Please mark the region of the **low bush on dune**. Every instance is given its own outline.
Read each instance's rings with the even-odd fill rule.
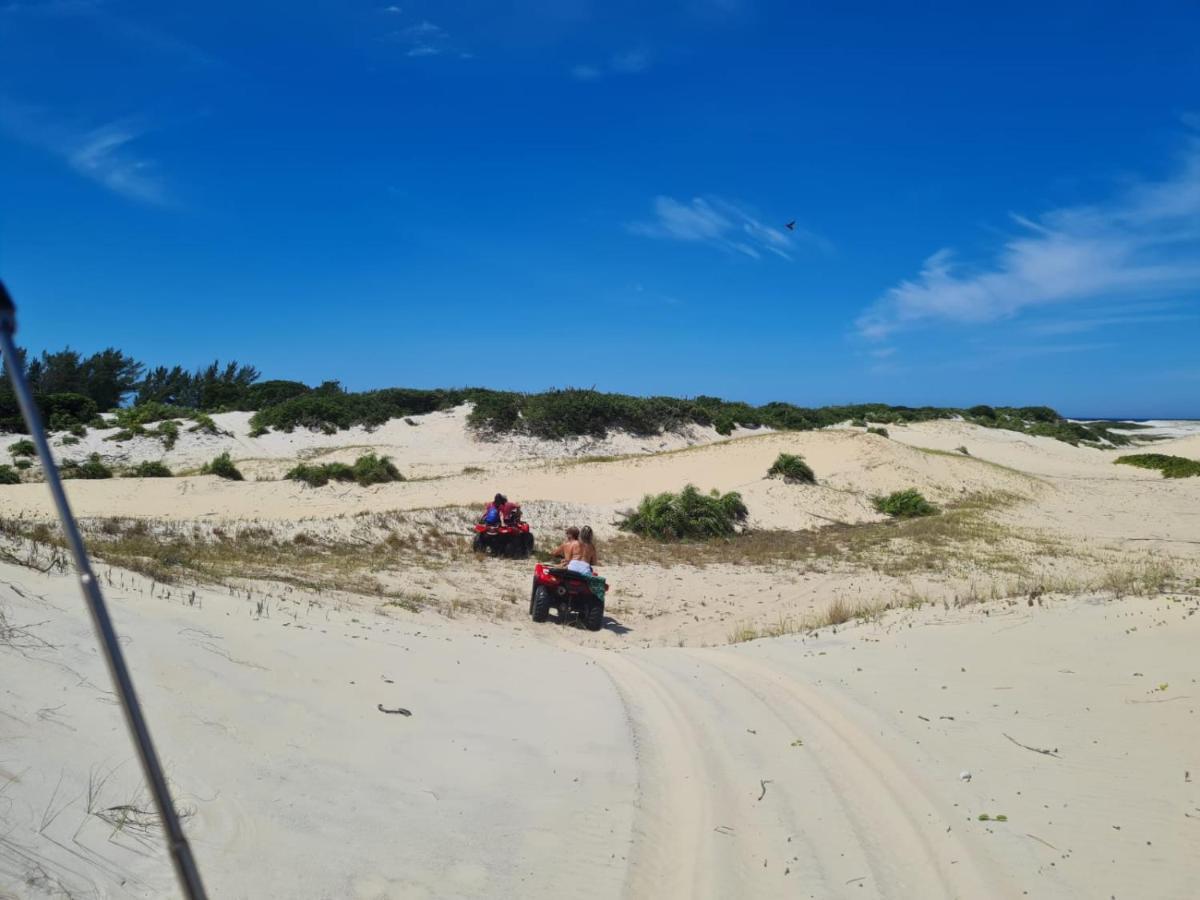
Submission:
[[[645,496],[637,509],[628,513],[618,527],[623,530],[662,541],[730,537],[737,533],[737,526],[746,520],[748,511],[739,493],[732,492],[721,495],[716,490],[704,495],[694,485],[688,485],[678,494],[668,492]]]
[[[32,441],[27,439],[20,439],[9,446],[8,451],[11,456],[15,458],[22,457],[32,457],[36,455],[36,448]]]
[[[21,483],[21,478],[19,472],[9,465],[5,464],[0,464],[0,485],[9,485]]]
[[[1152,453],[1120,456],[1113,462],[1117,464],[1132,465],[1140,468],[1157,469],[1167,478],[1178,478],[1200,476],[1200,461],[1193,460],[1188,458],[1163,454]]]
[[[14,463],[15,468],[22,471],[32,468],[33,462],[28,458],[19,458]]]
[[[170,470],[162,461],[143,461],[130,469],[125,473],[125,477],[148,478],[168,478],[173,476]]]
[[[883,496],[879,496],[872,499],[873,506],[877,511],[896,518],[913,518],[932,515],[938,512],[937,507],[927,501],[920,492],[914,489],[908,489]]]
[[[61,476],[65,479],[87,479],[91,480],[108,479],[113,477],[112,469],[103,463],[98,454],[91,454],[87,460],[81,463],[74,460],[64,460],[60,466]]]
[[[217,436],[226,436],[230,433],[221,429],[209,415],[197,412],[192,417],[194,424],[188,429],[189,433],[202,433]]]
[[[378,457],[374,454],[367,454],[358,458],[353,465],[337,462],[313,465],[305,464],[297,465],[285,475],[286,479],[300,481],[313,487],[324,486],[331,481],[354,482],[362,486],[406,480],[388,457]]]
[[[784,453],[780,453],[768,471],[768,477],[780,476],[788,483],[800,483],[815,484],[815,475],[812,469],[804,460],[802,456]]]
[[[226,451],[203,465],[200,471],[202,475],[216,475],[227,480],[240,481],[245,480],[242,474],[237,468]]]
[[[885,438],[889,438],[889,433],[886,428],[874,426],[866,429],[867,433],[875,434]]]

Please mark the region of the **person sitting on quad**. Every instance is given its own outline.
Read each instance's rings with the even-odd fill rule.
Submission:
[[[553,557],[562,557],[565,565],[571,559],[580,536],[580,529],[571,525],[565,532],[566,540],[549,553]]]
[[[571,552],[567,560],[567,567],[569,571],[588,576],[593,575],[593,566],[598,565],[598,558],[594,542],[593,531],[590,526],[584,526],[579,532],[578,540],[573,544]]]
[[[503,524],[506,508],[509,506],[507,498],[501,493],[497,493],[494,498],[493,502],[488,504],[483,514],[480,519],[480,524],[498,526]]]
[[[501,509],[501,513],[503,524],[507,526],[517,526],[521,524],[522,518],[522,513],[520,505],[512,502],[506,502]]]

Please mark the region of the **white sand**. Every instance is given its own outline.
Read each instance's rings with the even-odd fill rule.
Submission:
[[[460,414],[439,414],[414,427],[395,422],[371,436],[404,469],[446,476],[385,486],[310,489],[279,481],[227,483],[211,477],[68,483],[72,501],[85,516],[136,515],[181,522],[262,521],[336,530],[360,511],[474,505],[498,488],[523,501],[539,529],[588,516],[610,540],[612,516],[646,492],[696,485],[744,492],[756,526],[792,530],[877,520],[868,495],[915,485],[939,503],[987,492],[1016,497],[994,520],[1062,547],[1040,563],[1065,579],[1114,566],[1168,564],[1178,573],[1170,593],[1117,599],[1106,591],[893,611],[870,623],[721,647],[733,628],[821,610],[833,599],[951,598],[966,585],[1000,584],[1010,576],[971,557],[947,572],[663,565],[653,560],[608,567],[616,627],[595,634],[527,620],[529,564],[491,560],[459,569],[416,570],[396,576],[442,600],[488,589],[516,601],[487,616],[411,613],[365,598],[272,587],[153,586],[140,576],[100,566],[115,617],[213,898],[593,897],[1190,898],[1200,894],[1200,689],[1195,659],[1200,621],[1200,479],[1173,480],[1111,462],[1115,454],[953,422],[891,428],[892,440],[850,431],[762,435],[645,458],[562,465],[563,448],[481,445],[464,434]],[[166,897],[173,886],[157,833],[105,810],[145,804],[134,759],[72,579],[0,563],[0,897]],[[251,452],[275,470],[323,450],[353,459],[346,435],[262,437]],[[822,482],[814,489],[762,479],[776,453],[803,452]],[[47,516],[43,485],[0,488],[4,515]],[[179,461],[217,449],[180,440]],[[1181,452],[1195,437],[1155,444],[1156,452]],[[377,705],[410,708],[412,717],[379,713]]]

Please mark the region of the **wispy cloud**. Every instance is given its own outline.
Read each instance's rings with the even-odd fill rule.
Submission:
[[[586,63],[573,66],[570,71],[573,78],[583,81],[595,81],[610,75],[634,75],[643,73],[649,69],[654,59],[648,48],[639,47],[615,54],[603,63]]]
[[[713,197],[696,197],[686,204],[665,195],[654,199],[654,220],[627,225],[630,233],[653,238],[704,244],[757,259],[768,253],[790,261],[793,241],[800,240],[824,246],[824,239],[801,229],[791,232],[765,225],[738,205]]]
[[[421,20],[388,33],[388,38],[401,44],[405,48],[405,55],[412,58],[444,56],[466,59],[473,55],[459,48],[444,27],[427,20]],[[403,12],[399,7],[386,7],[383,11],[393,15]]]
[[[958,264],[951,250],[941,249],[926,260],[918,276],[891,288],[857,319],[859,334],[879,340],[899,330],[936,322],[971,324],[991,322],[1031,309],[1053,305],[1133,298],[1162,299],[1200,291],[1200,140],[1190,140],[1175,173],[1161,181],[1139,183],[1105,204],[1059,208],[1034,219],[1012,216],[1019,232],[1003,244],[991,265],[976,269]]]
[[[75,172],[117,194],[142,203],[161,206],[170,204],[169,192],[155,162],[136,151],[135,143],[146,131],[128,120],[118,120],[93,128],[75,128],[52,119],[42,110],[16,104],[0,97],[0,129],[11,137],[59,157]]]

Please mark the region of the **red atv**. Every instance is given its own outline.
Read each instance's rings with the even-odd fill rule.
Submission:
[[[590,631],[599,631],[604,625],[604,596],[607,590],[607,581],[596,576],[589,577],[560,567],[553,567],[538,563],[535,567],[531,592],[530,613],[534,623],[548,620],[550,607],[557,607],[559,622],[582,621]]]
[[[475,552],[514,558],[528,558],[531,554],[535,542],[528,523],[520,522],[512,525],[489,525],[478,522],[474,527],[474,537],[472,548]]]

